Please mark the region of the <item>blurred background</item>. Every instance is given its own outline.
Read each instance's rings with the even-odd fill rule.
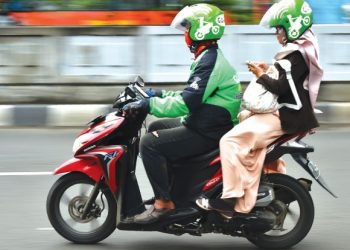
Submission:
[[[188,77],[192,56],[185,45],[183,35],[169,26],[176,13],[186,5],[202,2],[215,4],[225,11],[225,18],[227,25],[224,36],[219,43],[225,55],[236,69],[243,84],[247,84],[251,77],[244,62],[248,60],[261,60],[269,62],[279,48],[272,30],[266,30],[258,25],[263,14],[276,1],[270,0],[219,0],[213,1],[175,0],[11,0],[0,0],[0,126],[71,126],[82,125],[98,114],[110,111],[110,103],[126,84],[138,75],[142,76],[149,87],[173,89],[182,89]],[[314,30],[320,42],[321,62],[325,72],[318,100],[318,107],[325,113],[319,118],[322,123],[350,124],[350,0],[308,0],[314,12]]]
[[[45,202],[49,188],[58,177],[51,174],[52,170],[72,156],[71,147],[75,137],[86,123],[97,116],[111,111],[112,102],[117,94],[138,75],[143,77],[148,87],[170,89],[183,89],[190,72],[193,56],[185,45],[183,34],[168,26],[174,17],[183,6],[200,2],[216,4],[225,11],[226,28],[224,37],[218,43],[225,56],[237,70],[240,79],[245,87],[252,77],[245,64],[246,60],[261,60],[270,63],[276,52],[280,49],[273,30],[266,30],[258,25],[261,16],[275,2],[271,0],[218,0],[214,1],[162,0],[0,0],[0,223],[0,250],[32,250],[122,249],[135,250],[143,249],[162,250],[194,249],[199,250],[255,249],[248,241],[215,234],[195,238],[146,233],[131,234],[119,231],[101,244],[89,246],[81,246],[68,243],[53,230],[46,216]],[[312,188],[316,207],[315,223],[311,233],[293,249],[311,250],[349,250],[350,222],[347,218],[350,204],[350,191],[347,187],[350,177],[349,165],[350,117],[350,0],[308,0],[314,11],[314,24],[313,29],[319,40],[321,63],[325,71],[316,107],[324,112],[317,116],[322,126],[315,136],[306,137],[306,143],[315,146],[316,152],[311,157],[320,167],[322,174],[333,191],[339,195],[340,199],[333,199],[315,183]],[[144,199],[150,198],[153,194],[143,167],[138,165],[137,176]],[[288,170],[296,177],[310,178],[307,174],[287,157]]]
[[[7,17],[9,24],[15,23],[21,25],[125,25],[168,25],[178,10],[187,5],[204,2],[214,4],[226,11],[227,24],[257,24],[265,11],[276,1],[272,0],[203,0],[199,1],[195,0],[95,0],[2,0],[1,3],[2,14]],[[350,1],[346,0],[334,0],[330,1],[322,0],[308,0],[314,11],[314,20],[315,24],[330,23],[336,24],[349,22],[350,8]]]

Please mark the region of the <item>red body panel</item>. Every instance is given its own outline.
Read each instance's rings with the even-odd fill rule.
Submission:
[[[223,177],[222,179],[222,170],[220,167],[217,172],[214,175],[204,186],[202,190],[204,192],[210,189],[215,186],[222,181]]]
[[[117,162],[124,152],[123,148],[119,146],[101,146],[103,147],[98,147],[88,152],[89,153],[79,155],[71,159],[64,163],[55,170],[53,174],[58,174],[70,172],[80,172],[85,174],[96,182],[100,181],[101,177],[104,176],[107,184],[110,188],[112,192],[117,192],[116,174],[117,166]],[[106,165],[106,173],[102,165],[102,164]]]
[[[215,186],[222,181],[222,171],[221,166],[218,170],[212,177],[204,186],[202,190],[204,192],[210,189]],[[213,166],[220,162],[221,161],[220,156],[217,156],[216,158],[212,160],[209,164],[209,166]]]
[[[222,181],[222,171],[220,167],[219,169],[214,175],[204,186],[202,190],[203,192],[207,191],[213,187],[215,186]],[[210,165],[208,166],[213,166],[218,163],[220,163],[220,156],[218,156],[208,164]]]
[[[211,166],[221,161],[220,156],[218,156],[208,164],[210,165],[208,166]]]
[[[74,158],[73,158],[65,162],[56,169],[55,168],[54,174],[59,174],[71,172],[81,172],[85,174],[95,181],[96,182],[98,182],[101,178],[103,174],[102,168],[99,163],[97,159],[94,159],[94,157],[87,157],[85,158],[80,158],[82,159]]]

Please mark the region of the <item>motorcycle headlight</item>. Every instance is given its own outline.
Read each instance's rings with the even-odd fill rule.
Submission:
[[[73,153],[77,153],[75,152],[79,150],[79,148],[80,148],[89,141],[89,139],[88,141],[90,135],[88,134],[84,134],[80,136],[74,141],[72,151],[73,149]]]
[[[76,152],[80,147],[81,149],[81,146],[85,143],[79,142],[81,141],[76,140],[73,145],[72,151],[74,152],[72,153],[76,153]]]

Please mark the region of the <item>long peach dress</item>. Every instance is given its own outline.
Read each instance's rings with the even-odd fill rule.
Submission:
[[[246,114],[241,114],[242,122],[237,125],[220,139],[220,153],[223,175],[223,191],[222,198],[237,198],[234,209],[236,212],[247,213],[254,207],[256,200],[258,187],[268,145],[285,133],[282,130],[278,113],[260,114]]]

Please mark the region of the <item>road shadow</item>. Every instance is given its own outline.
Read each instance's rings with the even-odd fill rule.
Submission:
[[[59,250],[73,250],[77,249],[92,250],[116,250],[114,249],[121,250],[185,250],[189,249],[194,250],[230,250],[235,249],[244,250],[248,250],[258,249],[257,247],[247,241],[247,240],[235,238],[232,237],[222,241],[218,240],[210,241],[207,239],[202,240],[198,237],[196,241],[192,238],[180,239],[159,239],[150,237],[150,239],[144,240],[138,240],[136,237],[135,242],[130,242],[130,238],[126,240],[127,239],[119,240],[113,240],[113,242],[104,243],[100,243],[93,245],[81,245],[70,243],[64,244],[60,244]]]

